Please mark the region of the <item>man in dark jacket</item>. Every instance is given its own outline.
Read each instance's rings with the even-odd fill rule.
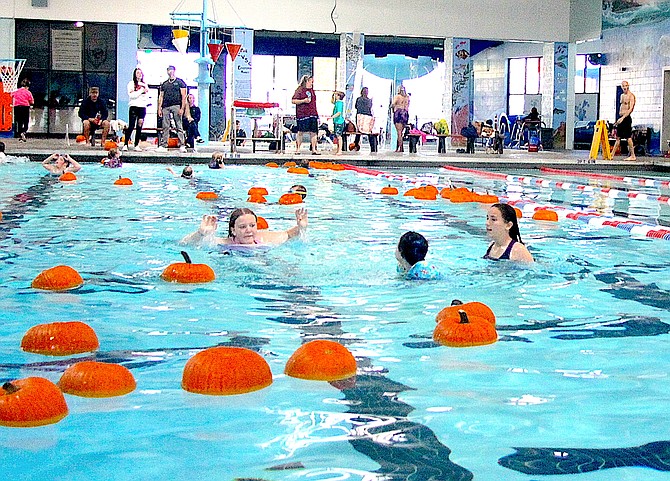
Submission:
[[[83,134],[87,141],[93,146],[95,145],[95,130],[102,128],[101,146],[104,146],[110,127],[110,123],[108,119],[108,110],[104,101],[99,98],[99,87],[91,87],[89,90],[89,96],[83,100],[79,108],[78,114],[82,121],[83,125]]]

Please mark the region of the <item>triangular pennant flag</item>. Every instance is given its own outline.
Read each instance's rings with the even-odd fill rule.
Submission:
[[[231,57],[232,61],[234,61],[238,54],[242,46],[241,44],[230,43],[226,43],[226,48]]]
[[[188,47],[189,39],[188,37],[183,37],[179,38],[173,38],[172,42],[175,47],[179,53],[184,54],[186,53]]]
[[[220,43],[210,42],[209,44],[208,42],[208,47],[210,54],[211,57],[214,62],[217,62],[218,59],[223,50],[224,46],[222,43]]]

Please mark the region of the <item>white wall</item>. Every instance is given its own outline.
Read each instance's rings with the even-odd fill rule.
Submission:
[[[278,0],[263,2],[250,2],[246,0],[211,0],[210,17],[227,26],[244,26],[249,28],[286,31],[349,32],[359,31],[370,34],[501,39],[568,41],[571,31],[570,18],[581,18],[578,14],[582,4],[590,6],[595,0],[552,0],[548,1],[526,0],[496,0],[481,3],[470,0],[429,0],[411,3],[404,0],[338,0],[334,26],[330,15],[334,4],[333,0]],[[169,14],[180,4],[176,1],[119,0],[105,3],[105,8],[84,8],[80,0],[48,0],[48,8],[33,8],[29,0],[0,0],[0,16],[14,18],[96,21],[106,22],[168,25],[172,23]],[[203,0],[185,0],[178,10],[194,12],[201,10]],[[580,25],[579,32],[585,29]]]

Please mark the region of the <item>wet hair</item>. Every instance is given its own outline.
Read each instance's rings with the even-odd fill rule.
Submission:
[[[116,148],[111,148],[108,152],[108,158],[111,159],[115,158],[119,153],[118,149]]]
[[[303,185],[297,184],[295,185],[294,185],[289,189],[289,193],[299,194],[303,200],[307,195],[307,190]]]
[[[184,167],[182,171],[181,177],[189,179],[192,178],[193,174],[193,170],[191,166],[189,165],[188,165]]]
[[[516,212],[512,206],[508,204],[496,203],[491,206],[491,208],[496,208],[500,212],[502,217],[505,222],[511,222],[512,226],[509,231],[509,234],[512,239],[522,244],[524,243],[521,239],[518,223],[517,219]]]
[[[1,142],[0,140],[0,152],[4,153],[5,151],[5,146],[4,142]]]
[[[30,80],[27,78],[23,78],[20,84],[21,87],[26,87],[26,88],[30,86]]]
[[[244,215],[251,214],[257,219],[256,215],[251,209],[245,208],[237,208],[230,214],[229,225],[229,229],[228,236],[229,238],[233,237],[233,229],[238,218]]]
[[[299,85],[301,87],[306,87],[306,84],[309,79],[313,78],[313,76],[311,75],[303,75],[300,80]]]
[[[403,234],[399,240],[397,248],[402,258],[412,266],[418,262],[424,260],[428,250],[428,243],[424,236],[416,232],[410,231]]]

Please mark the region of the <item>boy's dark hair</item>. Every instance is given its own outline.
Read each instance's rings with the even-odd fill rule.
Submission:
[[[4,142],[1,142],[0,140],[0,152],[5,152],[5,146]]]
[[[412,266],[418,262],[424,260],[428,250],[428,243],[424,236],[416,232],[410,231],[402,235],[398,243],[398,250],[403,258]]]

